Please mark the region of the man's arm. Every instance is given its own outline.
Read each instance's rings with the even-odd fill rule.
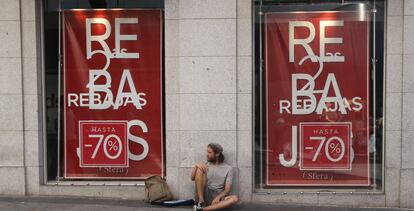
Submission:
[[[220,196],[220,199],[224,198],[226,196],[230,193],[231,189],[231,184],[226,184],[224,190],[217,196]]]
[[[196,174],[197,166],[194,166],[192,170],[191,176],[191,180],[194,181],[195,179]]]
[[[231,184],[225,184],[224,190],[217,195],[212,202],[212,204],[215,204],[219,202],[230,193],[231,189]]]
[[[224,190],[220,193],[217,196],[213,201],[212,204],[218,203],[222,199],[230,193],[231,189],[233,176],[233,172],[232,167],[228,172],[227,174],[224,182],[225,182]]]

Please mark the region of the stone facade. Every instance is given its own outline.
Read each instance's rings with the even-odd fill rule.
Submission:
[[[386,24],[386,71],[385,156],[385,194],[358,195],[344,194],[329,195],[319,194],[266,194],[254,193],[252,182],[252,136],[252,81],[253,75],[252,0],[165,0],[165,61],[166,125],[167,179],[176,197],[183,198],[192,197],[194,186],[188,178],[193,164],[204,159],[205,145],[212,141],[223,142],[228,163],[235,167],[236,174],[234,191],[244,201],[332,205],[392,207],[407,207],[414,208],[414,138],[414,111],[410,108],[414,102],[414,38],[414,0],[388,0]],[[143,186],[82,185],[82,183],[53,185],[43,183],[43,163],[42,106],[41,17],[40,0],[1,0],[0,5],[0,178],[0,194],[15,195],[50,195],[104,197],[136,199],[144,199]]]

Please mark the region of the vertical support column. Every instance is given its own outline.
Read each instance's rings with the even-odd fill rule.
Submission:
[[[21,33],[20,22],[21,18],[20,13],[20,2],[15,0],[7,0],[0,3],[0,86],[0,156],[0,194],[25,195],[24,164],[24,152],[23,148],[24,144],[23,133],[23,110],[22,101],[23,97],[22,88],[22,68]]]
[[[194,164],[206,161],[206,145],[211,142],[217,142],[223,145],[226,162],[234,167],[236,172],[235,184],[238,184],[237,157],[237,132],[236,121],[237,103],[236,68],[237,64],[236,43],[236,15],[237,11],[236,0],[207,0],[203,1],[193,0],[166,0],[165,12],[166,20],[166,30],[165,34],[166,48],[166,125],[167,135],[166,139],[167,153],[167,179],[177,197],[182,198],[191,198],[194,194],[194,185],[190,178],[190,174]],[[235,185],[234,192],[238,192],[239,185]]]
[[[253,59],[252,44],[253,46],[252,32],[253,34],[252,28],[254,24],[252,21],[252,0],[237,0],[237,80],[237,158],[237,164],[240,172],[239,193],[240,200],[245,201],[251,201],[252,190],[253,186],[253,176],[252,151],[253,147],[252,124],[253,126],[252,117],[253,112],[252,103],[252,91],[253,69],[252,63]]]
[[[23,119],[24,125],[23,129],[24,137],[24,150],[26,191],[29,195],[34,194],[38,194],[39,190],[40,178],[39,174],[41,166],[40,157],[41,150],[40,149],[40,124],[41,118],[39,115],[41,94],[40,89],[40,76],[41,69],[39,56],[41,47],[40,36],[40,20],[38,12],[37,12],[40,6],[40,1],[34,0],[20,0],[21,24],[21,45],[22,53],[23,105]]]
[[[385,134],[384,139],[385,155],[385,182],[386,206],[394,207],[398,207],[400,198],[399,192],[400,182],[401,154],[401,130],[402,86],[402,67],[403,25],[403,0],[390,0],[387,5],[388,9],[387,18],[387,44],[385,60],[386,64],[385,74],[386,72],[385,103]]]
[[[403,32],[402,37],[402,58],[403,62],[402,81],[402,132],[401,158],[400,189],[400,207],[406,207],[413,208],[414,204],[413,200],[414,194],[414,186],[412,179],[414,176],[414,163],[412,158],[414,155],[414,112],[412,108],[412,103],[414,103],[414,85],[412,78],[414,75],[414,65],[413,61],[414,57],[414,50],[412,47],[414,41],[412,37],[414,33],[414,1],[410,0],[405,0],[403,5],[404,10],[402,15],[403,21],[402,28]]]
[[[179,176],[180,150],[180,134],[178,129],[180,124],[179,111],[180,99],[178,94],[179,92],[179,62],[178,58],[179,44],[178,37],[179,39],[179,0],[165,0],[165,39],[165,98],[165,112],[166,116],[165,120],[166,132],[165,140],[166,154],[166,178],[174,197],[179,197],[181,184],[184,179]]]

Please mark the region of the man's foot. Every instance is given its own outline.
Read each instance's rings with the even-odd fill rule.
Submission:
[[[201,211],[204,209],[198,205],[194,205],[193,207],[193,211]]]
[[[206,202],[198,202],[197,204],[193,206],[193,211],[202,211],[206,204],[204,203]]]
[[[202,208],[206,206],[206,203],[204,202],[198,202],[197,205]]]

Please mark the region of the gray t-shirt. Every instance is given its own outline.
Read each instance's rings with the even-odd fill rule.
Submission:
[[[207,170],[207,176],[206,174],[207,180],[207,187],[211,190],[215,191],[216,192],[221,192],[223,191],[226,184],[232,185],[232,179],[233,175],[232,168],[231,166],[225,163],[218,164],[216,165],[209,162],[207,162],[208,169]]]

